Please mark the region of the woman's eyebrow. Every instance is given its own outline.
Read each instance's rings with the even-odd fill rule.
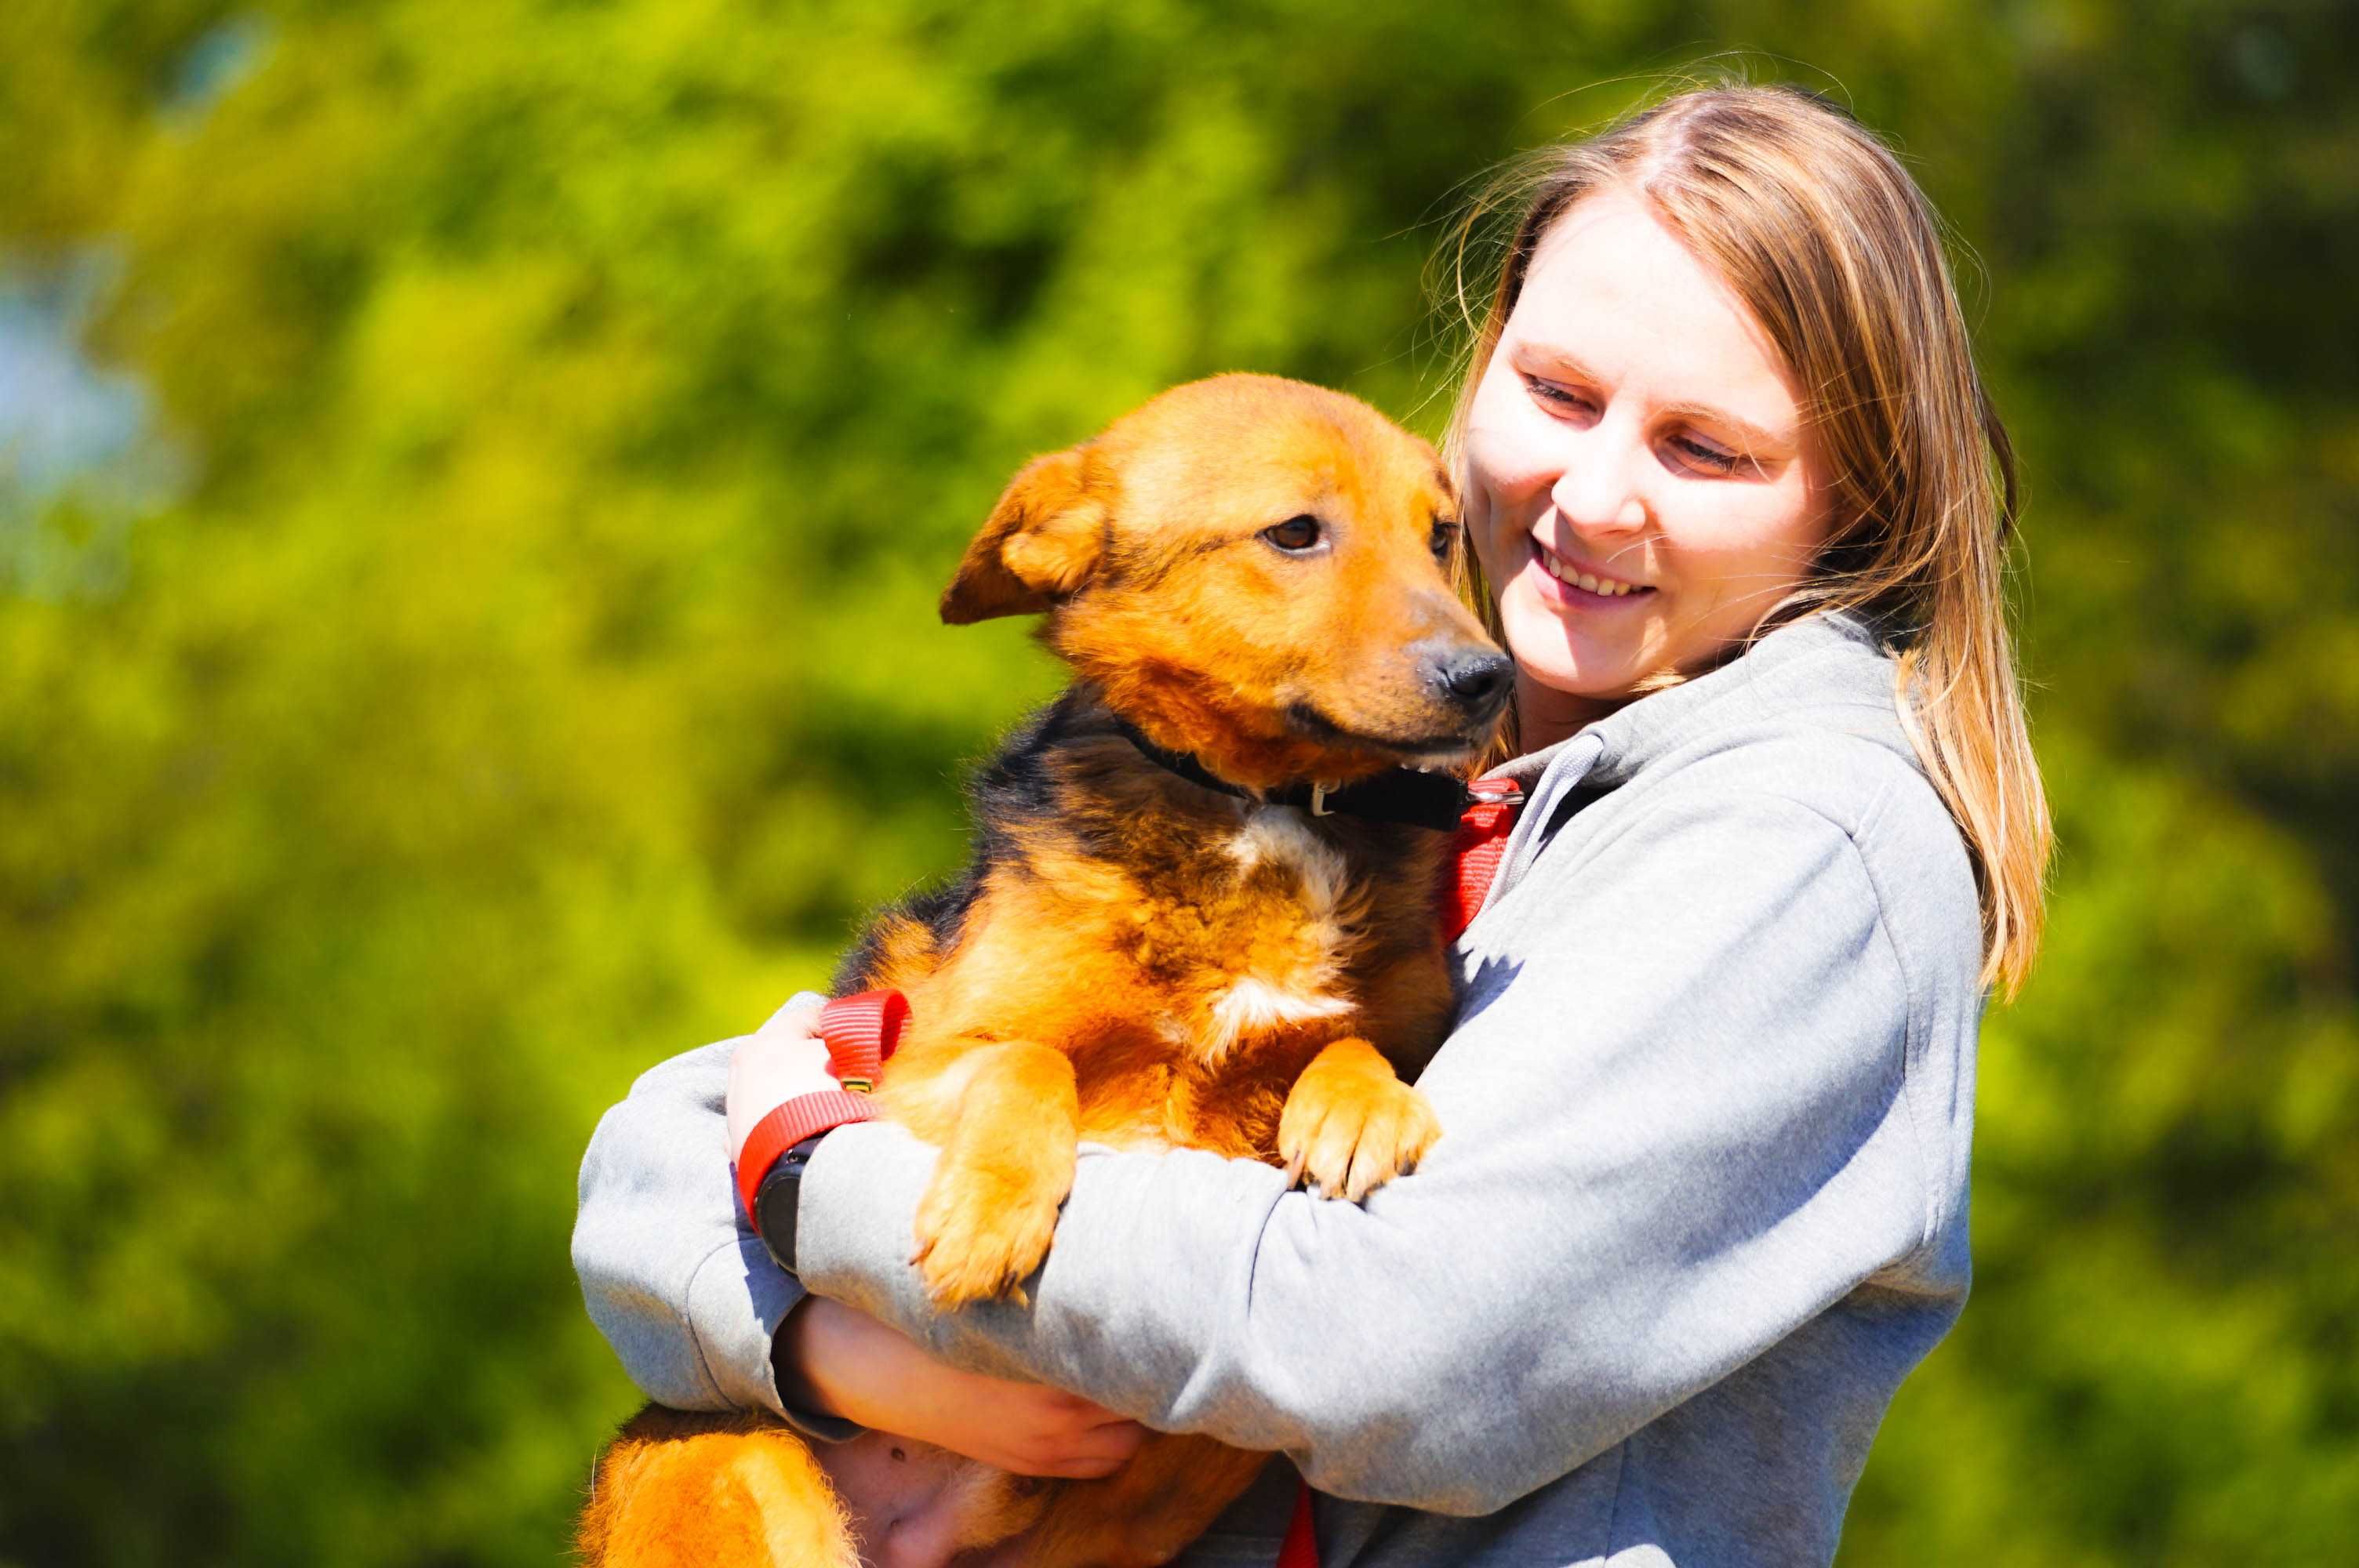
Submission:
[[[1667,406],[1657,412],[1710,425],[1731,434],[1749,455],[1780,457],[1790,455],[1797,449],[1797,438],[1791,434],[1782,436],[1723,409],[1708,404],[1690,402]]]
[[[1516,356],[1541,362],[1549,368],[1576,380],[1595,383],[1599,378],[1592,369],[1567,350],[1527,338],[1516,345]]]

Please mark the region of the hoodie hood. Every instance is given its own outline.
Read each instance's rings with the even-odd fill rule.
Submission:
[[[1735,658],[1695,678],[1633,701],[1556,744],[1512,760],[1493,772],[1522,783],[1528,801],[1509,839],[1487,904],[1521,878],[1566,814],[1560,809],[1576,788],[1592,795],[1617,788],[1654,767],[1684,762],[1779,730],[1815,729],[1852,735],[1893,752],[1921,773],[1922,768],[1899,717],[1896,663],[1860,618],[1843,611],[1821,611],[1772,631]]]

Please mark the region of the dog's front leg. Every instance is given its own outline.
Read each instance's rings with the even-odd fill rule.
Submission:
[[[916,1260],[935,1300],[946,1306],[1015,1292],[1047,1254],[1060,1206],[1071,1187],[1079,1137],[1078,1097],[1073,1065],[1064,1054],[1043,1045],[1017,1042],[978,1044],[959,1061],[964,1081],[947,1147],[915,1216]]]
[[[1280,1118],[1278,1149],[1291,1180],[1307,1175],[1328,1195],[1357,1202],[1377,1186],[1415,1165],[1440,1135],[1439,1122],[1423,1095],[1401,1082],[1390,1062],[1366,1040],[1348,1037],[1327,1044],[1299,1076],[1289,1091]]]

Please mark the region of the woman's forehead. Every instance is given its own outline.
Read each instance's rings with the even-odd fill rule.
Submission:
[[[1767,430],[1791,429],[1799,420],[1799,402],[1772,342],[1730,284],[1674,236],[1642,201],[1625,193],[1608,190],[1577,202],[1543,235],[1506,330],[1519,368],[1540,373],[1547,362],[1664,406],[1716,406]]]

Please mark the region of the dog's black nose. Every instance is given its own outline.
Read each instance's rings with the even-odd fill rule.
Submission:
[[[1464,649],[1439,655],[1429,662],[1430,677],[1472,713],[1482,714],[1495,713],[1506,698],[1512,680],[1513,664],[1510,658],[1495,651]]]

